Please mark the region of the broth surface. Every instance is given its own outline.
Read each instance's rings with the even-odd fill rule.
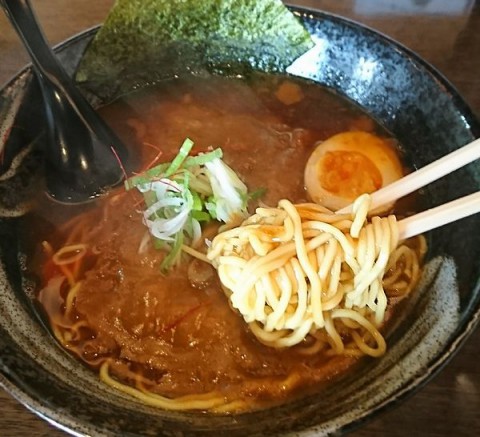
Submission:
[[[248,409],[281,402],[304,390],[317,390],[356,363],[359,358],[344,356],[327,356],[322,353],[308,354],[308,343],[285,350],[273,349],[260,344],[250,332],[242,318],[231,309],[213,268],[186,256],[182,265],[163,276],[158,268],[165,254],[144,241],[147,229],[142,222],[138,194],[119,190],[83,210],[56,205],[47,199],[41,200],[36,215],[42,219],[41,238],[57,250],[64,245],[81,241],[89,247],[84,262],[75,272],[82,282],[75,294],[71,309],[65,301],[64,284],[57,285],[61,293],[56,293],[51,281],[62,271],[45,263],[40,253],[37,262],[41,278],[39,299],[53,325],[74,324],[76,336],[63,338],[63,345],[91,367],[98,368],[105,359],[110,359],[110,374],[120,381],[168,397],[218,392],[229,401],[241,400]],[[298,203],[307,201],[303,178],[305,164],[316,143],[336,133],[351,130],[373,131],[385,135],[381,128],[354,106],[318,86],[281,77],[259,76],[248,81],[218,77],[178,79],[129,96],[99,111],[120,135],[141,157],[142,165],[147,168],[160,152],[159,162],[171,161],[186,136],[194,140],[196,153],[221,146],[226,164],[232,167],[251,190],[267,188],[261,202],[274,207],[282,197]],[[213,225],[205,229],[205,238],[211,239],[217,230]],[[66,216],[74,216],[63,225]]]

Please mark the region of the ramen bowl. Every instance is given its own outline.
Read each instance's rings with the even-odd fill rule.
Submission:
[[[166,411],[147,406],[101,383],[96,375],[63,350],[45,325],[34,299],[33,285],[25,273],[27,260],[20,246],[23,215],[32,197],[37,195],[38,155],[29,152],[29,146],[43,140],[41,105],[32,105],[41,98],[30,70],[25,69],[9,83],[0,95],[0,121],[4,151],[0,181],[0,253],[1,257],[0,294],[0,338],[1,384],[10,393],[42,417],[75,435],[206,435],[214,432],[219,435],[272,435],[295,433],[299,435],[321,435],[350,430],[379,411],[396,403],[431,378],[452,356],[475,326],[480,314],[480,293],[478,285],[480,262],[480,236],[477,231],[479,218],[475,216],[430,232],[427,237],[429,248],[421,280],[414,295],[387,336],[388,352],[380,359],[365,359],[362,364],[326,389],[268,409],[229,415]],[[411,52],[375,32],[343,19],[323,13],[294,9],[315,40],[315,47],[288,68],[289,73],[328,87],[361,107],[396,137],[402,145],[409,165],[419,168],[480,136],[480,125],[459,95],[441,75]],[[425,188],[421,203],[424,209],[464,195],[480,188],[480,166],[472,164]],[[72,74],[86,46],[95,33],[95,28],[74,38],[58,47],[59,58]],[[12,164],[18,171],[8,172]]]

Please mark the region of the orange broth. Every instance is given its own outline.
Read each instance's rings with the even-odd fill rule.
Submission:
[[[58,293],[41,291],[39,298],[53,327],[62,323],[76,324],[76,336],[61,336],[61,343],[83,362],[96,370],[108,357],[111,376],[126,384],[141,386],[151,392],[170,397],[219,391],[226,400],[242,399],[252,409],[279,403],[308,390],[320,390],[322,385],[340,375],[359,360],[354,357],[304,353],[310,342],[288,349],[272,349],[259,343],[241,317],[232,310],[212,267],[186,256],[182,264],[165,275],[160,274],[159,265],[165,254],[150,244],[140,247],[146,232],[141,213],[141,195],[120,189],[84,208],[70,209],[43,199],[36,213],[48,222],[56,222],[55,229],[41,235],[56,251],[64,244],[83,242],[88,248],[82,262],[67,266],[78,281],[82,281],[66,314],[64,283]],[[231,166],[250,189],[267,188],[262,202],[274,206],[282,197],[298,203],[307,201],[303,178],[305,164],[316,143],[336,133],[348,130],[366,130],[385,135],[380,126],[350,103],[317,85],[283,77],[260,75],[248,80],[218,77],[178,79],[129,95],[99,111],[140,158],[143,166],[172,160],[186,136],[195,142],[194,152],[205,151],[212,147],[222,147],[225,162]],[[43,255],[40,289],[62,272],[45,264]],[[211,226],[205,229],[205,237],[211,238],[217,229]],[[65,215],[73,216],[65,224],[60,223]]]

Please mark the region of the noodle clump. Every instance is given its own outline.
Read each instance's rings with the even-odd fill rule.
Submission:
[[[405,245],[399,245],[398,227],[395,216],[367,218],[370,202],[370,195],[361,195],[354,204],[352,214],[336,214],[318,204],[308,203],[295,205],[285,199],[280,201],[277,208],[260,208],[240,226],[220,233],[213,240],[207,255],[215,267],[232,305],[241,314],[253,333],[261,343],[277,348],[294,346],[312,339],[314,345],[306,345],[306,351],[313,353],[326,348],[330,354],[342,354],[380,356],[386,352],[386,343],[378,329],[385,319],[389,290],[394,297],[408,294],[418,277],[418,259],[414,250]]]

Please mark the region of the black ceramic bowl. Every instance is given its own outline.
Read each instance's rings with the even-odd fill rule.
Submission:
[[[82,366],[58,346],[36,315],[30,285],[21,279],[25,262],[18,249],[23,207],[35,191],[36,183],[28,184],[38,164],[35,156],[24,153],[31,144],[36,141],[42,130],[38,101],[39,97],[29,69],[25,69],[0,94],[0,138],[8,144],[0,143],[0,151],[5,147],[0,177],[0,384],[20,401],[45,419],[76,435],[195,435],[215,433],[219,435],[263,435],[295,432],[299,435],[318,435],[348,430],[388,406],[393,404],[424,383],[444,365],[473,329],[480,316],[480,293],[478,284],[480,261],[480,235],[477,231],[480,219],[474,216],[429,233],[429,254],[420,284],[403,317],[388,336],[389,351],[381,359],[371,360],[334,386],[320,393],[268,410],[229,416],[163,411],[146,406],[100,383],[97,376]],[[404,146],[412,165],[420,167],[480,136],[480,125],[459,95],[441,75],[411,52],[375,32],[343,19],[318,12],[295,9],[317,43],[317,47],[290,67],[289,72],[327,86],[356,102],[394,134]],[[480,165],[471,165],[425,188],[424,209],[480,189]],[[57,52],[69,71],[73,71],[87,43],[96,31],[91,30],[63,44]],[[12,163],[20,165],[17,173],[8,170]]]

